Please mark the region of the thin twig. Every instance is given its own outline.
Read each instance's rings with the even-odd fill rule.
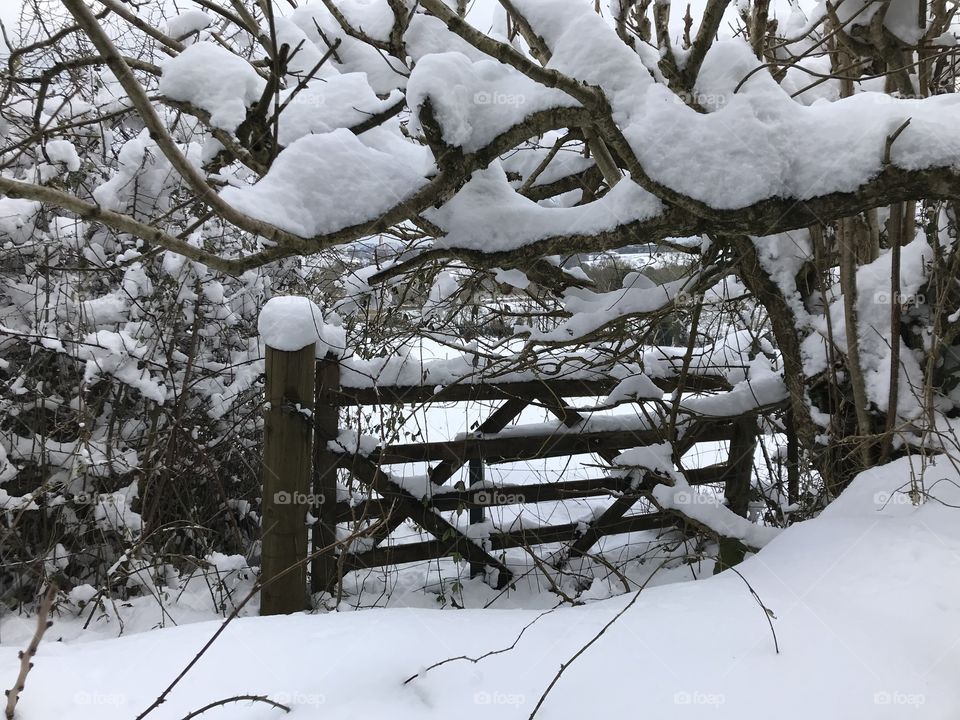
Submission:
[[[271,700],[267,696],[247,694],[245,695],[239,695],[212,702],[197,710],[191,712],[182,718],[182,720],[191,720],[209,710],[218,707],[231,703],[243,701],[260,702],[282,710],[288,714],[291,709],[287,705]]]
[[[14,686],[6,692],[7,700],[5,715],[7,720],[13,720],[20,694],[23,690],[28,673],[33,666],[32,660],[47,629],[54,623],[47,619],[57,592],[57,586],[51,583],[45,595],[40,604],[37,615],[37,627],[33,637],[26,650],[19,653],[20,665],[20,671]]]

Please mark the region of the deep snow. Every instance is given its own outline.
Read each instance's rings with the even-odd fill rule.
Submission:
[[[569,667],[536,716],[543,718],[591,717],[840,719],[873,718],[956,718],[960,712],[960,693],[955,670],[960,658],[960,525],[957,521],[960,473],[943,456],[922,475],[922,490],[931,497],[917,508],[905,492],[920,461],[903,460],[863,474],[816,519],[794,525],[737,568],[769,609],[780,651],[777,655],[765,613],[742,579],[731,570],[707,580],[647,588],[607,633]],[[151,718],[179,718],[211,701],[241,693],[265,694],[292,707],[291,718],[449,718],[527,717],[559,668],[634,598],[632,594],[553,611],[533,623],[513,649],[476,662],[455,661],[422,674],[423,668],[448,657],[506,648],[543,610],[459,610],[391,609],[267,618],[237,619]],[[53,625],[40,649],[18,711],[18,718],[130,719],[148,706],[219,626],[214,621],[106,640],[56,642],[61,627]],[[281,710],[243,703],[208,712],[206,717],[281,718]],[[15,676],[17,647],[0,648],[0,675],[9,685]],[[404,680],[419,671],[422,676],[405,685]]]

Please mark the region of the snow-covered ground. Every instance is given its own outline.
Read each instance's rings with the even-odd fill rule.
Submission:
[[[150,718],[180,718],[211,702],[240,694],[264,695],[291,708],[290,718],[449,718],[529,717],[558,670],[622,612],[611,628],[569,665],[535,716],[561,719],[587,717],[842,719],[875,718],[955,718],[960,716],[960,692],[955,669],[960,661],[960,525],[957,521],[960,473],[942,456],[921,475],[926,502],[916,507],[905,492],[921,468],[905,459],[863,474],[818,518],[792,526],[737,569],[699,582],[677,583],[545,613],[540,609],[482,610],[387,609],[268,618],[244,617],[232,623]],[[204,622],[94,642],[72,637],[76,619],[56,618],[39,651],[18,710],[18,718],[131,719],[150,705],[218,628],[219,622]],[[262,703],[242,702],[209,711],[203,717],[265,719],[284,715]],[[6,645],[0,649],[0,677],[11,685],[18,669],[17,648]],[[499,650],[474,663],[461,658],[426,671],[432,664],[461,655],[474,658]]]

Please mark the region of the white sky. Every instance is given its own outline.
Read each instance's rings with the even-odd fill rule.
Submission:
[[[20,0],[0,0],[0,19],[10,28],[16,21],[19,15],[20,5],[21,5]]]
[[[473,0],[471,10],[471,17],[476,24],[481,27],[487,23],[483,22],[491,17],[496,0]],[[0,19],[10,27],[18,18],[21,0],[0,0]],[[786,0],[775,0],[770,4],[774,10],[780,10],[777,14],[784,17],[788,14]],[[697,11],[702,9],[707,0],[692,0],[691,4],[694,17],[697,18]],[[679,16],[675,19],[682,28],[682,13],[676,8],[685,7],[686,3],[675,3],[676,7],[674,14]],[[177,4],[182,8],[195,6],[188,0],[178,0]],[[801,0],[801,7],[811,7],[816,4],[816,0]],[[602,4],[606,6],[606,0]]]

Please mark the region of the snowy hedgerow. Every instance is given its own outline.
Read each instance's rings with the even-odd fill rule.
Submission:
[[[710,414],[721,404],[759,422],[769,466],[748,500],[776,523],[819,509],[862,470],[900,455],[950,446],[960,408],[957,212],[960,132],[954,11],[941,2],[924,5],[921,19],[912,0],[802,8],[796,4],[710,2],[694,28],[668,3],[513,0],[483,19],[461,2],[386,0],[236,4],[232,11],[174,13],[166,3],[30,2],[0,85],[0,502],[4,507],[1,588],[26,598],[44,575],[57,574],[62,584],[143,588],[130,578],[217,553],[256,556],[262,345],[255,318],[277,293],[308,297],[354,367],[408,377],[410,348],[425,338],[457,354],[447,371],[494,367],[506,375],[553,363],[556,373],[586,370],[633,378],[709,376],[722,391],[689,403],[692,386],[655,405],[660,423],[679,440],[678,412]],[[595,256],[613,251],[632,258],[630,271],[599,272]],[[396,415],[381,423],[384,438],[410,431]],[[623,389],[610,403],[642,399]]]

